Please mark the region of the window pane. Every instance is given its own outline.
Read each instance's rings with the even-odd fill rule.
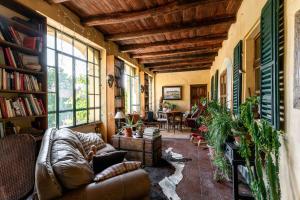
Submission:
[[[90,63],[88,63],[88,74],[90,75],[94,75],[94,65]]]
[[[99,78],[95,78],[95,94],[100,94],[100,87]]]
[[[58,60],[59,80],[59,110],[68,110],[73,109],[73,86],[72,67],[72,58],[68,56],[66,56],[59,54],[58,56]]]
[[[56,127],[56,113],[50,113],[52,114],[48,114],[48,127],[51,128]]]
[[[49,93],[48,96],[48,112],[51,112],[56,111],[56,94],[54,93]]]
[[[99,65],[95,65],[95,72],[94,76],[99,77],[100,77]]]
[[[76,40],[74,42],[74,56],[82,59],[85,60],[87,59],[87,46],[84,44]]]
[[[94,109],[90,109],[89,112],[89,122],[94,122],[95,121],[94,114],[95,114]]]
[[[95,95],[95,107],[100,107],[100,95]]]
[[[94,94],[94,77],[89,76],[88,79],[88,90],[89,94]]]
[[[59,113],[59,126],[60,128],[65,127],[72,126],[73,124],[73,112],[71,111],[72,112],[67,112]]]
[[[47,70],[48,69],[48,92],[56,92],[56,81],[55,68],[49,68],[48,66]]]
[[[54,67],[55,65],[55,51],[50,49],[47,49],[47,65],[50,66]]]
[[[99,51],[95,50],[94,58],[94,62],[95,64],[99,64]]]
[[[88,102],[89,100],[89,108],[91,108],[95,107],[94,99],[94,95],[89,95],[88,98],[89,96]]]
[[[88,47],[88,61],[93,63],[94,61],[93,49],[90,47]]]
[[[76,125],[87,123],[87,110],[83,110],[85,111],[77,111],[76,114]]]
[[[99,121],[100,119],[100,109],[95,109],[95,121]]]
[[[73,51],[72,44],[73,39],[70,37],[62,33],[58,32],[57,33],[57,49],[65,53],[73,55],[72,54]]]
[[[76,81],[75,85],[76,89],[76,109],[87,108],[87,94],[86,71],[86,62],[80,61],[81,60],[76,60],[75,63],[75,69]]]
[[[54,50],[55,46],[55,29],[51,28],[52,27],[47,27],[47,47],[53,48]]]

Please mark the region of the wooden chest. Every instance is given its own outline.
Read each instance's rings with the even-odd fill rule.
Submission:
[[[120,136],[115,135],[112,139],[113,146],[117,149],[127,151],[126,159],[128,160],[132,160],[141,161],[144,165],[148,166],[152,166],[156,165],[159,160],[161,159],[162,153],[162,147],[161,136],[154,138],[155,139],[136,138]]]

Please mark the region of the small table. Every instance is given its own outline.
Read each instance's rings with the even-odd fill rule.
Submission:
[[[157,164],[161,158],[162,154],[162,147],[161,136],[156,137],[152,139],[144,138],[139,138],[127,137],[118,135],[114,135],[112,138],[112,144],[116,149],[120,150],[124,150],[128,152],[125,157],[128,160],[133,160],[140,161],[146,166],[153,166]]]

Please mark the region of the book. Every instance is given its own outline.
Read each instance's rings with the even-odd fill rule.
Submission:
[[[6,48],[4,49],[6,57],[8,61],[8,64],[11,66],[16,68],[17,67],[16,62],[14,58],[13,54],[10,48]]]

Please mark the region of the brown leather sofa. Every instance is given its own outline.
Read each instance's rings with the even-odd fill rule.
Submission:
[[[144,200],[149,199],[150,185],[150,181],[147,173],[142,169],[135,170],[106,180],[101,182],[92,182],[88,184],[72,190],[68,190],[63,187],[55,173],[55,172],[51,163],[53,154],[51,153],[53,141],[55,141],[55,133],[58,129],[50,129],[47,130],[43,139],[36,165],[35,179],[35,184],[39,200],[61,199],[66,200]],[[103,152],[115,150],[111,145],[107,144],[107,146],[99,151]]]

